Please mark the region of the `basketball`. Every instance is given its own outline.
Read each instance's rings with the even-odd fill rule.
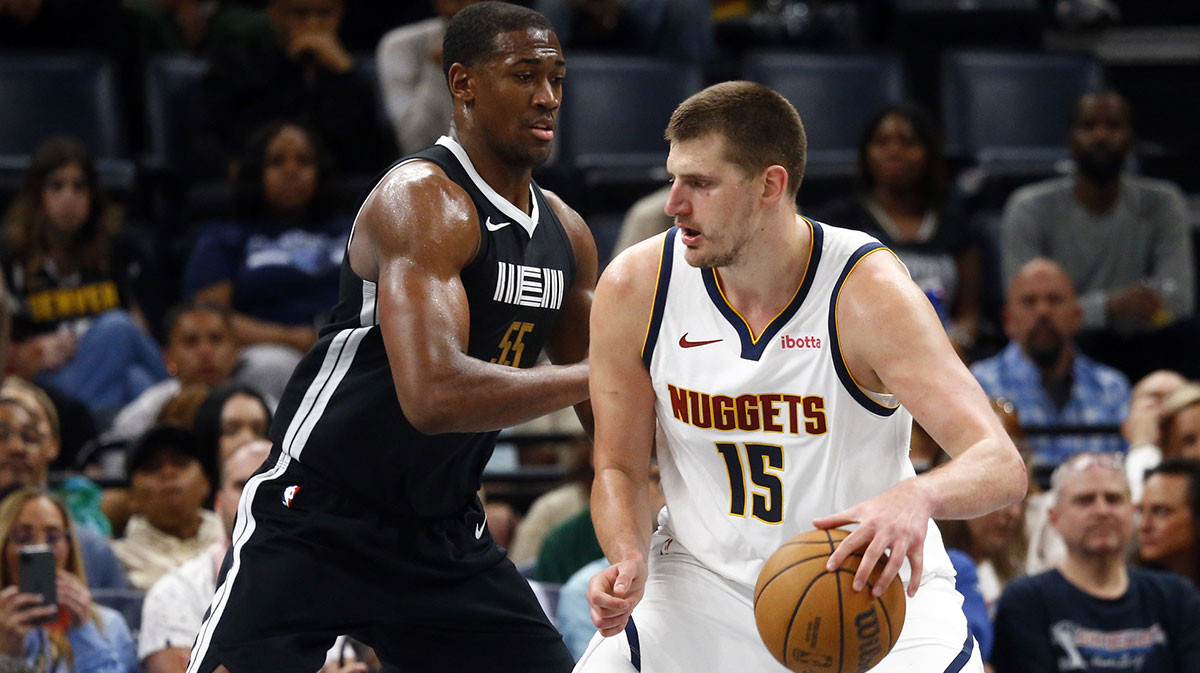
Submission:
[[[881,559],[864,589],[856,592],[852,588],[852,581],[862,556],[861,549],[849,557],[833,572],[826,572],[825,566],[836,545],[850,533],[840,529],[823,530],[817,529],[796,536],[783,545],[768,559],[759,575],[754,594],[754,611],[759,634],[772,655],[786,667],[797,673],[862,673],[877,665],[897,642],[905,618],[906,596],[899,577],[895,578],[880,597],[873,597],[871,590],[887,559]]]

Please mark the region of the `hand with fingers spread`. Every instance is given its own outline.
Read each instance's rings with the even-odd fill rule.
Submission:
[[[636,558],[616,563],[592,577],[589,583],[587,594],[592,619],[601,635],[608,637],[623,631],[633,610],[643,597],[648,569],[646,559]]]
[[[20,656],[27,633],[42,621],[57,614],[57,607],[52,605],[41,605],[41,595],[20,593],[18,587],[9,585],[0,592],[0,653],[12,656]]]
[[[835,514],[814,520],[813,525],[818,528],[833,528],[853,523],[860,525],[839,544],[827,563],[827,570],[832,571],[855,551],[862,550],[863,555],[852,583],[853,590],[862,590],[876,564],[886,555],[886,565],[874,585],[873,594],[880,596],[899,571],[905,558],[909,560],[912,572],[907,595],[914,596],[919,586],[923,563],[924,542],[933,508],[931,501],[922,490],[916,479],[907,479],[881,494]]]

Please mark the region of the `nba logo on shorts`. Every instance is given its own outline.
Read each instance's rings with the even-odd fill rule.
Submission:
[[[300,487],[297,485],[292,485],[285,488],[282,498],[282,502],[286,507],[290,508],[292,502]]]

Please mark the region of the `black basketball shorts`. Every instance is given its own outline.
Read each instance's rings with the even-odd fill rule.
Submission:
[[[311,673],[323,666],[325,653],[339,634],[347,634],[373,647],[381,660],[405,671],[564,673],[573,669],[572,658],[529,587],[486,530],[485,517],[479,502],[447,519],[398,518],[381,512],[349,494],[341,493],[275,447],[266,463],[245,486],[231,545],[219,577],[214,598],[192,651],[188,673],[211,673],[219,663],[234,673]]]

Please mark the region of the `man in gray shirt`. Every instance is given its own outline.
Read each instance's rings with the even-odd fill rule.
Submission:
[[[1084,330],[1112,330],[1124,334],[1145,332],[1192,316],[1194,287],[1191,236],[1181,189],[1171,183],[1120,172],[1135,143],[1127,101],[1114,92],[1090,92],[1080,97],[1072,114],[1069,143],[1076,171],[1070,176],[1055,178],[1021,188],[1009,200],[1005,208],[1002,238],[1002,261],[1006,287],[1024,264],[1035,257],[1049,257],[1063,267],[1080,292]]]

